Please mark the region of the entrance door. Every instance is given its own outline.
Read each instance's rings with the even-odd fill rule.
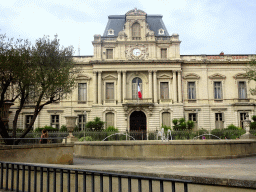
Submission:
[[[130,116],[130,128],[131,136],[135,137],[136,140],[146,140],[146,115],[141,111],[134,111]]]

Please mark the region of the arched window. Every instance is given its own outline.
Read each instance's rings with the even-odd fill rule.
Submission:
[[[132,82],[132,99],[138,99],[138,84],[140,86],[140,90],[142,95],[142,80],[139,78],[137,77],[133,79]]]
[[[138,23],[134,23],[132,26],[132,38],[133,40],[137,40],[141,39],[140,26],[140,24]]]

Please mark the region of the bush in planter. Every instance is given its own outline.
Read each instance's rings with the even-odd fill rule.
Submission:
[[[194,121],[188,120],[187,123],[187,127],[190,131],[191,130],[193,129],[195,124]]]
[[[86,123],[86,128],[87,128],[91,130],[93,130],[94,127],[94,130],[101,130],[103,128],[104,124],[104,122],[100,120],[100,118],[99,117],[95,117],[94,121],[90,121]]]
[[[42,128],[37,128],[33,131],[36,132],[42,132],[43,129],[45,129],[49,132],[54,131],[58,131],[58,128],[54,128],[50,126],[46,126]]]
[[[85,136],[87,137],[82,137],[78,140],[79,142],[86,141],[93,141],[93,138],[90,136]]]
[[[235,139],[239,137],[245,133],[246,131],[243,129],[239,127],[236,127],[236,126],[232,124],[230,125],[225,129],[224,129],[223,133],[224,131],[224,136],[228,139]]]
[[[222,139],[226,138],[225,137],[225,135],[223,131],[225,130],[222,129],[213,129],[211,132],[211,134],[216,136]],[[215,137],[212,138],[215,139]]]
[[[67,132],[67,129],[66,125],[62,125],[59,131],[63,132]]]

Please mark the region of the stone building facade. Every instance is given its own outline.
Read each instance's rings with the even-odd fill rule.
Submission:
[[[252,59],[254,55],[211,55],[180,55],[180,42],[178,34],[169,35],[160,15],[148,15],[142,10],[133,9],[124,15],[114,15],[110,16],[103,36],[95,35],[92,43],[94,47],[94,56],[75,56],[76,66],[81,69],[76,78],[77,86],[68,98],[57,103],[46,106],[38,116],[34,128],[48,125],[59,127],[66,124],[64,116],[71,115],[78,115],[77,124],[82,129],[86,121],[99,117],[106,122],[105,127],[114,126],[121,131],[130,130],[141,130],[154,131],[163,125],[172,126],[173,118],[183,118],[195,121],[195,129],[202,128],[211,130],[217,128],[226,128],[230,123],[240,127],[246,114],[255,115],[255,96],[251,95],[249,89],[255,87],[255,82],[249,82],[244,75],[247,63]],[[19,121],[19,127],[25,128],[30,120],[33,110],[28,107],[22,111],[22,117]],[[138,87],[141,91],[143,97],[138,99]]]

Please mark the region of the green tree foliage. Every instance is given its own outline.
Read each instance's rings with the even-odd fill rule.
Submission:
[[[99,117],[95,117],[94,121],[90,121],[86,123],[86,128],[91,129],[89,130],[94,130],[92,129],[97,130],[101,130],[103,128],[104,124],[103,120],[102,122],[101,119]]]
[[[45,106],[58,101],[66,97],[71,92],[74,87],[74,77],[75,71],[73,59],[72,60],[73,51],[73,47],[60,47],[59,39],[55,36],[53,40],[50,40],[48,36],[45,36],[36,40],[35,46],[31,46],[26,40],[23,44],[21,40],[16,42],[9,40],[4,36],[0,36],[0,71],[1,75],[0,86],[1,95],[0,104],[0,109],[5,101],[7,101],[8,90],[14,85],[14,93],[9,100],[14,101],[18,98],[20,102],[19,108],[16,112],[13,124],[13,136],[16,136],[17,121],[20,113],[26,102],[29,102],[35,106],[32,120],[30,124],[20,137],[23,138],[32,128],[37,116],[44,107]],[[8,138],[9,136],[3,123],[0,120],[0,133],[4,138]],[[20,141],[18,140],[16,144]]]
[[[172,121],[174,125],[173,128],[173,130],[178,130],[176,131],[181,130],[187,130],[185,129],[192,130],[194,127],[194,122],[189,120],[190,121],[185,121],[185,118],[182,118],[178,119],[173,119]]]
[[[251,80],[256,81],[256,60],[254,59],[252,59],[248,64],[246,70],[246,72],[245,77],[248,78],[249,82]],[[256,88],[252,89],[251,87],[250,91],[252,95],[256,95]]]

